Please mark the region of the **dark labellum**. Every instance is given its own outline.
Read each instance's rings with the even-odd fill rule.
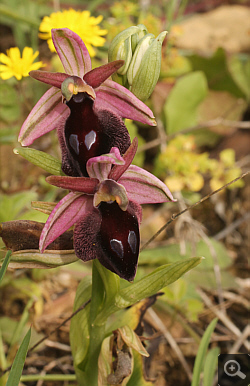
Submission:
[[[96,114],[93,112],[93,100],[85,93],[79,93],[73,96],[67,104],[71,111],[71,113],[65,124],[65,138],[67,147],[71,155],[78,165],[83,176],[88,176],[86,169],[86,163],[89,158],[99,155],[107,153],[110,151],[109,138]]]
[[[128,211],[123,211],[116,202],[109,203],[103,202],[97,207],[101,213],[102,217],[100,231],[100,241],[105,257],[105,261],[101,260],[101,263],[109,269],[116,273],[121,277],[129,281],[133,280],[136,272],[139,250],[139,245],[140,241],[138,221],[136,216]]]

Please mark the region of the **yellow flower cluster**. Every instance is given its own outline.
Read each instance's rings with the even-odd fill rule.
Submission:
[[[204,177],[205,175],[210,178],[210,186],[212,190],[215,190],[241,175],[241,169],[235,165],[235,154],[233,149],[226,149],[222,151],[219,156],[219,160],[209,158],[209,152],[197,153],[197,147],[195,141],[195,137],[191,135],[188,136],[180,135],[169,142],[165,152],[160,154],[156,163],[156,174],[160,175],[166,180],[164,181],[172,192],[184,190],[194,192],[198,192],[204,187]],[[232,188],[244,186],[243,180],[238,180],[232,187]],[[169,175],[165,179],[164,174],[168,171]]]
[[[32,47],[25,47],[23,51],[22,56],[18,47],[12,47],[7,50],[7,55],[0,53],[0,78],[5,80],[10,78],[14,76],[17,80],[21,80],[23,76],[24,77],[28,77],[30,71],[34,70],[38,70],[40,68],[44,66],[44,65],[41,61],[33,63],[37,57],[39,53],[37,50],[34,54]]]
[[[100,28],[98,24],[102,21],[103,17],[101,15],[97,17],[91,16],[90,12],[86,10],[84,11],[78,11],[71,9],[53,13],[49,16],[45,16],[42,21],[40,25],[39,31],[40,31],[39,37],[42,39],[47,40],[49,48],[53,53],[55,50],[51,36],[51,29],[56,28],[69,28],[80,36],[87,48],[91,57],[95,56],[95,51],[92,46],[96,47],[103,46],[105,42],[105,38],[103,36],[108,32],[105,30]]]

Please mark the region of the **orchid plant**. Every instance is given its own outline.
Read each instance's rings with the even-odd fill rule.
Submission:
[[[132,164],[138,145],[136,137],[131,143],[127,129],[122,119],[127,118],[151,125],[156,124],[152,111],[130,91],[108,78],[125,63],[120,59],[91,70],[91,62],[89,54],[83,42],[78,35],[66,28],[52,30],[52,40],[66,73],[53,73],[42,71],[31,71],[30,76],[52,86],[37,103],[22,126],[19,136],[20,143],[24,146],[32,144],[34,140],[56,128],[62,155],[61,168],[65,175],[52,175],[46,178],[48,183],[70,191],[58,204],[45,203],[40,206],[49,216],[44,226],[32,224],[33,233],[32,238],[26,237],[29,223],[20,221],[12,225],[0,225],[0,234],[8,249],[14,250],[13,256],[19,256],[18,268],[21,264],[21,258],[25,255],[24,265],[31,267],[35,257],[35,267],[40,260],[42,265],[50,266],[51,253],[50,248],[61,248],[63,235],[67,234],[67,245],[71,245],[73,235],[73,262],[78,258],[86,262],[93,259],[92,278],[86,275],[77,289],[74,311],[79,311],[72,320],[70,334],[71,345],[77,379],[80,386],[89,385],[93,386],[114,384],[127,385],[144,384],[142,371],[136,374],[132,367],[141,368],[140,355],[148,355],[138,336],[134,331],[140,322],[141,308],[149,307],[146,299],[177,279],[200,262],[199,257],[162,266],[139,280],[135,278],[137,269],[140,246],[140,235],[139,228],[142,218],[141,204],[163,203],[175,200],[165,184],[146,170]],[[51,156],[43,153],[41,165],[46,171],[50,171]],[[127,365],[124,373],[123,361],[125,357]],[[62,264],[59,253],[58,258],[58,266]],[[57,259],[53,254],[53,267]],[[73,226],[73,232],[67,232]]]

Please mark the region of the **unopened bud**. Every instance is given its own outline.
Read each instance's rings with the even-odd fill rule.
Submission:
[[[161,52],[162,44],[167,33],[166,31],[162,32],[156,39],[152,34],[148,33],[147,28],[142,24],[130,27],[118,34],[113,40],[109,49],[109,62],[116,60],[124,60],[124,65],[113,76],[113,80],[117,81],[134,93],[135,96],[144,101],[150,96],[159,78],[161,65]]]
[[[160,74],[161,64],[161,50],[163,41],[167,33],[165,30],[156,39],[152,34],[148,34],[141,39],[138,44],[132,58],[129,68],[127,72],[127,76],[128,82],[130,86],[130,90],[140,99],[144,102],[150,96],[158,80]]]
[[[117,72],[117,74],[122,75],[126,74],[132,57],[132,41],[131,36],[133,35],[141,32],[141,29],[135,26],[132,26],[121,32],[114,38],[109,48],[108,59],[109,63],[110,62],[117,60],[124,60],[124,64]]]

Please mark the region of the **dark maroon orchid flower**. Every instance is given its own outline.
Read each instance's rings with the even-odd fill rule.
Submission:
[[[87,176],[86,163],[88,159],[109,152],[112,147],[117,147],[123,155],[130,145],[130,137],[121,118],[127,118],[155,126],[154,116],[151,110],[128,90],[122,86],[108,78],[122,66],[124,62],[120,60],[112,62],[91,70],[91,60],[85,45],[78,35],[66,28],[52,30],[52,37],[54,45],[64,67],[66,73],[52,73],[44,71],[31,71],[30,75],[34,78],[52,86],[37,103],[22,126],[19,136],[19,142],[24,146],[31,145],[35,139],[56,128],[57,130],[62,151],[62,168],[65,173],[72,176]]]
[[[50,215],[43,229],[40,239],[40,247],[41,253],[60,235],[74,225],[74,247],[77,257],[85,261],[97,258],[107,268],[121,277],[129,281],[133,280],[136,273],[138,259],[140,238],[139,237],[139,225],[141,221],[141,204],[150,203],[160,203],[174,200],[170,192],[164,183],[147,171],[131,164],[137,148],[137,138],[133,142],[122,158],[117,147],[112,148],[110,153],[89,159],[86,166],[89,177],[50,176],[46,179],[50,184],[71,190],[56,206]]]

